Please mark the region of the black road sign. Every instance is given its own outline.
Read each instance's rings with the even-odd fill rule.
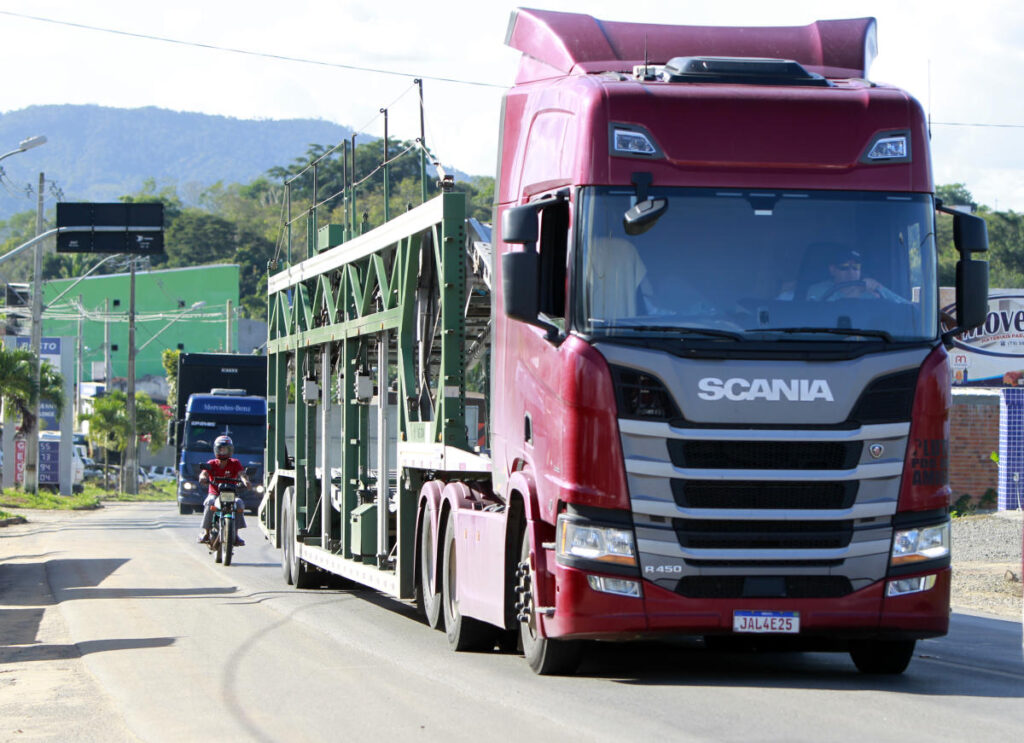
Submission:
[[[57,253],[122,253],[148,255],[164,253],[163,232],[163,203],[57,203],[57,228],[66,228],[57,234]]]

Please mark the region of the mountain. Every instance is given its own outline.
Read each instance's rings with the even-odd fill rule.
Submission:
[[[310,143],[332,145],[351,135],[351,128],[317,119],[248,120],[156,108],[119,109],[94,105],[44,105],[0,114],[0,154],[17,148],[19,142],[32,135],[45,135],[48,141],[44,145],[6,159],[0,166],[6,174],[0,189],[0,219],[35,208],[38,173],[42,172],[61,189],[65,201],[115,201],[120,196],[136,192],[147,178],[155,178],[158,185],[210,185],[218,181],[247,183],[272,167],[287,165],[305,154]],[[26,195],[26,185],[33,187],[32,196]],[[52,194],[47,193],[47,205],[53,204]]]

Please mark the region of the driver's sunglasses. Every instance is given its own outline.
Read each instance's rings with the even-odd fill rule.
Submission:
[[[860,270],[862,264],[853,262],[849,262],[836,266],[837,270],[843,271],[847,271]]]

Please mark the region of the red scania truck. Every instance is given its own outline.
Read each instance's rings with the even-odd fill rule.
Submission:
[[[943,334],[938,310],[936,212],[926,116],[909,93],[866,79],[875,48],[875,19],[835,20],[788,28],[718,28],[606,22],[584,15],[522,9],[513,13],[505,42],[523,53],[517,76],[501,107],[493,234],[466,216],[463,194],[447,192],[362,235],[356,224],[319,225],[313,200],[307,253],[269,276],[269,430],[262,528],[280,548],[286,581],[306,588],[340,576],[419,603],[429,625],[443,628],[456,651],[517,642],[537,673],[571,672],[591,641],[674,635],[779,640],[784,646],[847,651],[862,672],[900,673],[911,659],[916,641],[948,631],[950,592],[948,449],[950,384],[946,347],[954,334],[984,319],[988,264],[971,256],[988,248],[984,221],[955,212],[958,328]]]

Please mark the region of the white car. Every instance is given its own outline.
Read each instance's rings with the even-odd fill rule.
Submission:
[[[176,481],[176,473],[173,466],[168,466],[152,465],[145,470],[146,474],[151,482]]]

